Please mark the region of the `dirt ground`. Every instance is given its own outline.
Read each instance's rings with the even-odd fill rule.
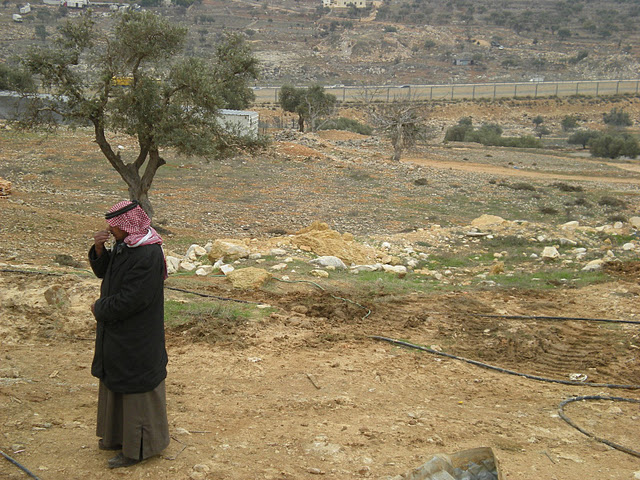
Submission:
[[[82,152],[95,147],[81,138],[73,141],[66,162],[72,163],[62,176],[48,177],[27,158],[32,147],[21,145],[5,148],[2,162],[21,162],[23,172],[14,179],[12,197],[0,201],[0,336],[0,448],[43,480],[72,479],[304,479],[391,478],[423,463],[434,455],[483,446],[492,447],[505,480],[534,479],[581,480],[588,478],[627,479],[640,478],[640,460],[579,433],[559,417],[558,404],[569,397],[588,395],[640,399],[639,390],[591,387],[587,383],[639,385],[640,381],[638,324],[512,319],[479,315],[531,315],[640,320],[638,269],[633,264],[612,273],[614,281],[586,287],[530,291],[505,289],[381,295],[364,299],[354,298],[346,285],[335,286],[335,292],[360,303],[371,312],[305,284],[280,284],[268,290],[242,292],[215,278],[200,284],[208,294],[273,305],[275,314],[236,328],[227,340],[209,341],[195,328],[168,328],[169,375],[167,381],[168,411],[172,442],[163,455],[128,469],[109,471],[105,466],[112,453],[98,450],[95,430],[97,382],[90,374],[94,325],[88,306],[98,294],[99,282],[81,268],[63,267],[51,261],[56,252],[72,254],[81,260],[90,243],[90,233],[101,226],[95,214],[124,193],[116,178],[84,179]],[[640,449],[638,403],[602,400],[569,404],[564,412],[586,430],[636,451]],[[372,335],[395,338],[530,375],[567,380],[574,374],[587,375],[585,386],[548,383],[486,369],[460,361],[374,339]],[[173,239],[183,236],[205,240],[212,232],[188,227],[191,215],[202,215],[199,211],[173,211],[166,215]],[[172,177],[183,164],[157,185],[160,197],[187,189]],[[28,476],[7,461],[0,458],[0,478],[20,479]],[[44,293],[52,288],[64,294],[64,301],[48,303]],[[185,302],[189,296],[167,289],[167,298]],[[452,166],[425,159],[432,168],[449,172]],[[315,187],[296,184],[298,196]],[[595,173],[590,180],[607,181],[612,177]],[[629,188],[637,188],[637,177],[629,175]],[[55,155],[55,144],[46,155]]]

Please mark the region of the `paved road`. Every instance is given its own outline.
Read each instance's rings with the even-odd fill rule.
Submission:
[[[415,101],[477,99],[484,98],[490,99],[522,97],[545,97],[554,96],[565,97],[574,95],[597,96],[607,96],[619,94],[639,94],[640,80],[631,80],[566,81],[560,82],[540,82],[430,85],[374,86],[325,86],[325,91],[336,96],[339,101],[347,102],[409,100]],[[271,103],[277,103],[279,87],[255,87],[256,104]]]

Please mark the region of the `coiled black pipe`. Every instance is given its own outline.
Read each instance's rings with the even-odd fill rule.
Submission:
[[[603,438],[585,430],[579,426],[564,413],[564,406],[570,403],[578,401],[593,400],[623,401],[633,403],[640,403],[640,400],[618,397],[596,396],[581,396],[569,398],[560,403],[558,410],[560,417],[571,426],[587,436],[618,450],[633,456],[640,458],[640,452],[634,450]]]
[[[403,341],[380,336],[371,336],[370,338],[424,351],[434,354],[461,361],[492,370],[539,381],[569,385],[576,385],[594,387],[626,389],[640,389],[640,385],[628,385],[608,384],[586,383],[574,381],[568,381],[548,378],[516,372],[491,365],[481,362],[438,351],[425,347]],[[561,402],[558,408],[560,417],[571,426],[585,435],[620,451],[636,457],[640,457],[640,453],[634,450],[624,446],[595,435],[583,429],[574,422],[565,414],[563,409],[566,404],[577,401],[584,400],[600,400],[623,401],[633,403],[640,403],[640,400],[618,397],[590,396],[583,396],[579,397],[572,397]]]
[[[640,321],[594,318],[570,317],[542,316],[531,316],[509,315],[474,314],[471,314],[474,316],[492,318],[519,319],[548,320],[569,320],[593,322],[618,323],[640,325]]]
[[[461,361],[484,368],[504,373],[534,380],[552,383],[557,383],[566,385],[621,389],[636,390],[640,389],[640,385],[626,385],[614,384],[592,383],[586,383],[578,381],[554,379],[534,375],[526,374],[488,364],[474,360],[434,350],[430,348],[403,341],[381,336],[371,336],[370,338],[424,351],[437,355]]]

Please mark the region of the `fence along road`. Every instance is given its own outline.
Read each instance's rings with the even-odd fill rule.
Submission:
[[[385,86],[325,86],[325,92],[335,95],[339,101],[346,102],[380,101],[387,102],[398,100],[424,101],[437,100],[490,99],[524,97],[534,98],[555,96],[560,97],[566,97],[575,95],[596,96],[608,96],[622,94],[639,94],[640,79],[628,80],[563,81],[551,82],[492,83],[480,84],[420,85]],[[279,87],[254,87],[253,90],[256,97],[255,104],[266,104],[279,103]]]

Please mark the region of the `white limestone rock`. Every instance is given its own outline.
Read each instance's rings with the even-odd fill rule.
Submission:
[[[333,256],[320,256],[310,261],[310,263],[316,265],[324,267],[334,266],[337,269],[347,269],[347,267],[342,260],[337,257]]]
[[[385,264],[381,266],[383,267],[382,268],[385,272],[392,273],[406,274],[407,272],[407,268],[403,265],[393,265]]]
[[[199,267],[195,272],[196,275],[201,276],[206,276],[212,273],[213,271],[213,266],[211,265],[206,265]]]
[[[583,271],[589,272],[590,271],[596,271],[601,270],[605,262],[601,259],[597,259],[590,262],[581,269]]]
[[[541,258],[544,260],[548,261],[552,261],[557,259],[561,256],[556,247],[550,246],[544,248],[542,253],[541,254]]]

